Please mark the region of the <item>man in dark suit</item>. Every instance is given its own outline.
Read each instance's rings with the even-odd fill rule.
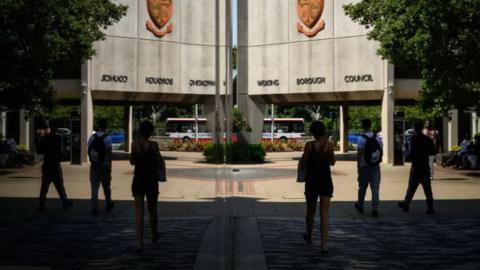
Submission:
[[[62,155],[62,144],[61,137],[52,132],[48,122],[45,122],[39,130],[37,130],[38,137],[37,142],[37,153],[43,155],[42,176],[42,180],[39,201],[39,211],[44,213],[45,209],[46,198],[50,184],[53,183],[56,188],[65,210],[69,208],[73,205],[73,201],[67,199],[67,197],[64,186],[62,169],[60,164]]]
[[[408,154],[410,156],[412,165],[411,167],[408,186],[404,201],[399,203],[398,206],[406,212],[409,212],[409,205],[412,200],[417,188],[421,184],[425,193],[427,204],[427,214],[434,214],[433,203],[433,195],[432,193],[429,162],[429,156],[436,154],[436,150],[432,139],[422,133],[422,123],[415,123],[415,135],[412,137],[411,142],[410,150]]]

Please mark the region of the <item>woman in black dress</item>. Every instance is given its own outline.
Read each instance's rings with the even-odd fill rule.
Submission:
[[[143,252],[144,210],[144,200],[147,199],[148,211],[150,215],[150,220],[152,235],[152,243],[156,243],[160,236],[157,227],[157,208],[159,189],[158,180],[156,177],[158,170],[159,163],[158,161],[161,157],[158,145],[156,142],[149,140],[154,130],[154,126],[148,121],[141,122],[138,132],[140,137],[132,143],[131,148],[130,163],[135,166],[132,187],[132,194],[135,200],[136,220],[136,225],[139,244],[137,251]]]
[[[312,233],[318,198],[320,197],[321,240],[321,248],[323,253],[327,253],[326,246],[326,242],[328,234],[329,224],[329,212],[330,200],[333,194],[333,185],[331,175],[330,166],[335,165],[334,146],[325,135],[325,127],[323,123],[319,121],[314,121],[310,127],[310,131],[316,140],[306,143],[303,158],[305,162],[306,173],[305,188],[305,194],[307,206],[306,221],[306,234],[302,235],[304,239],[308,244],[312,244]]]

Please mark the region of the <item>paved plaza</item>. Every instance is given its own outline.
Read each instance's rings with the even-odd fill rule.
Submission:
[[[159,227],[163,234],[159,244],[147,244],[144,254],[136,254],[133,250],[135,243],[134,211],[130,188],[133,169],[126,160],[113,161],[112,191],[116,206],[110,214],[102,212],[96,217],[90,217],[90,189],[87,165],[80,166],[63,164],[66,192],[75,202],[74,208],[63,212],[54,187],[50,188],[46,213],[37,213],[37,198],[40,187],[40,166],[17,169],[1,170],[0,176],[0,269],[10,266],[44,267],[48,269],[459,269],[480,269],[480,171],[458,171],[436,167],[435,178],[432,183],[435,198],[436,216],[425,215],[426,207],[422,190],[418,190],[409,213],[401,212],[395,204],[402,199],[406,188],[409,165],[402,167],[382,166],[380,218],[370,217],[368,203],[364,215],[357,214],[352,206],[356,198],[356,164],[352,161],[338,161],[333,171],[335,191],[331,209],[330,253],[322,256],[319,249],[319,232],[316,228],[313,246],[304,245],[300,235],[304,230],[304,210],[303,185],[295,182],[298,153],[277,153],[268,155],[268,163],[261,165],[211,165],[201,162],[201,154],[166,152],[168,182],[160,184]],[[150,243],[148,227],[146,243]]]

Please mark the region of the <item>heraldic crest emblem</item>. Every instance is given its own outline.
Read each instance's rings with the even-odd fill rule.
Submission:
[[[173,27],[172,23],[168,24],[172,16],[173,12],[173,5],[172,0],[147,0],[147,7],[149,15],[151,20],[147,20],[146,26],[148,30],[152,32],[156,37],[162,37],[173,31]]]
[[[297,22],[297,28],[298,32],[302,33],[309,38],[314,36],[325,27],[325,21],[320,19],[323,13],[324,7],[324,0],[297,0],[297,10],[298,16],[301,22]]]

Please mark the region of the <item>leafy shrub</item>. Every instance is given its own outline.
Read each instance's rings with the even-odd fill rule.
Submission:
[[[357,146],[349,142],[348,145],[348,150],[351,151],[356,151],[357,150]]]
[[[171,141],[160,141],[159,146],[161,151],[179,151],[198,152],[202,152],[207,146],[212,144],[213,143],[205,142],[193,142]]]
[[[236,163],[247,162],[249,159],[249,149],[248,145],[241,144],[239,143],[231,143],[233,144],[228,144],[226,145],[227,151],[226,150],[227,158],[227,162],[232,163]]]
[[[288,140],[286,143],[284,142],[277,141],[273,142],[269,141],[265,141],[261,143],[262,146],[266,152],[282,152],[299,151],[303,151],[304,145],[304,143],[296,141],[297,140]]]
[[[223,145],[215,144],[210,144],[204,149],[203,154],[206,160],[206,162],[211,163],[223,163],[224,161],[224,147]]]
[[[266,153],[264,149],[261,144],[247,144],[239,143],[235,142],[235,143],[224,145],[219,145],[213,144],[206,147],[203,154],[207,162],[212,163],[221,163],[225,161],[224,157],[226,152],[228,163],[252,163],[250,162],[259,163],[264,162]]]
[[[248,152],[249,160],[255,162],[264,162],[266,154],[265,149],[263,148],[261,144],[250,144],[248,148]]]
[[[118,145],[118,150],[124,150],[125,149],[124,144],[125,143],[122,143]]]

